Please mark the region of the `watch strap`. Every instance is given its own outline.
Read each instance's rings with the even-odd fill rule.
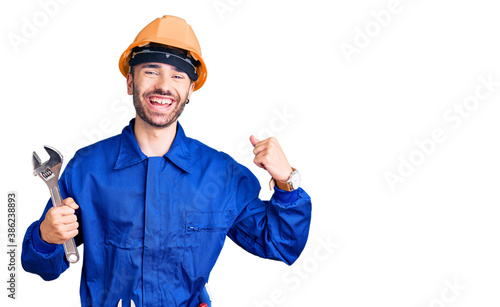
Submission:
[[[269,183],[270,189],[271,190],[273,190],[275,186],[281,190],[290,192],[294,190],[292,184],[288,182],[278,181],[273,178],[272,177]],[[292,172],[296,170],[296,169],[292,167]],[[291,174],[290,175],[291,177]]]

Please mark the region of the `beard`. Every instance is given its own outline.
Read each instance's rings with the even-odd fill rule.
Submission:
[[[188,93],[184,96],[186,97],[182,102],[180,96],[175,94],[170,91],[164,92],[159,89],[154,91],[146,92],[142,94],[140,92],[137,88],[135,82],[133,84],[133,101],[136,112],[139,117],[145,122],[151,126],[157,128],[166,128],[175,123],[182,113],[187,102]],[[175,109],[172,110],[169,114],[165,114],[158,112],[150,111],[146,109],[146,97],[154,94],[172,98]]]

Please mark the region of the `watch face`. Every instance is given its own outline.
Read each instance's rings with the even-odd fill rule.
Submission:
[[[299,172],[295,170],[295,171],[292,172],[290,180],[290,184],[291,184],[294,190],[298,189],[300,185],[301,181],[301,177]]]

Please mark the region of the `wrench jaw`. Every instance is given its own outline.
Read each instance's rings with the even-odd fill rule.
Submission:
[[[62,162],[62,154],[57,151],[56,149],[46,145],[44,147],[45,151],[49,154],[50,159],[48,161],[49,164],[51,164],[50,167],[54,166],[57,164],[61,164]]]
[[[40,158],[35,151],[32,156],[34,170],[33,173],[34,176],[38,175],[41,178],[47,183],[54,179],[57,181],[59,177],[59,174],[62,162],[62,155],[58,151],[53,148],[49,146],[44,146],[45,151],[49,154],[49,160],[43,163],[42,163]]]
[[[38,174],[37,175],[36,169],[40,167],[42,163],[40,158],[39,157],[36,152],[33,152],[32,160],[33,164],[33,176],[37,176]]]

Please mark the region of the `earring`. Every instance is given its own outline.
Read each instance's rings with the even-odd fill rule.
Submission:
[[[186,103],[187,105],[190,101],[191,100],[187,99]]]

